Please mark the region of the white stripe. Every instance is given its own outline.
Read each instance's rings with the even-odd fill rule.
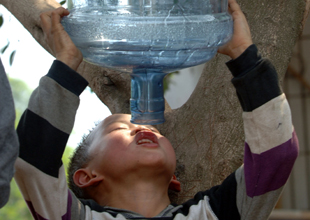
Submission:
[[[114,218],[112,215],[107,212],[99,212],[92,210],[91,210],[89,206],[85,206],[85,220],[92,220],[96,219],[109,220],[126,220],[126,219],[123,215],[119,214]]]
[[[244,126],[246,141],[250,147],[252,153],[259,154],[280,145],[289,140],[292,136],[293,129],[290,108],[284,93],[268,102],[256,109],[251,112],[244,112],[243,114]]]
[[[51,124],[58,129],[70,135],[73,126],[75,117],[74,117],[79,104],[79,97],[62,87],[55,81],[49,77],[45,76],[40,79],[40,86],[33,92],[31,97],[29,103],[28,109],[41,117],[45,119]]]
[[[174,219],[177,220],[192,220],[196,219],[207,220],[218,220],[218,219],[212,210],[210,205],[209,202],[209,198],[208,196],[204,196],[204,199],[199,201],[197,205],[193,205],[190,207],[188,215],[186,216],[185,217],[183,213],[178,213],[175,217]]]

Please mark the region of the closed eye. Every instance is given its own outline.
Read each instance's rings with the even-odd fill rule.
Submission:
[[[116,127],[118,128],[113,128],[110,132],[121,130],[124,130],[128,128],[124,127]]]
[[[117,127],[119,128],[115,128],[114,130],[119,130],[126,129],[128,128],[122,127]]]

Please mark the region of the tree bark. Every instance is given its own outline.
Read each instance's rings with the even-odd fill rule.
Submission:
[[[158,127],[162,134],[170,140],[176,151],[177,157],[177,167],[176,174],[182,184],[182,192],[172,195],[173,202],[179,203],[193,196],[197,191],[206,189],[220,182],[233,171],[242,164],[244,141],[243,127],[241,118],[242,110],[237,99],[234,89],[230,82],[232,77],[225,65],[229,57],[218,55],[206,64],[202,75],[193,93],[187,102],[180,108],[171,110],[168,105],[165,114],[166,122]],[[309,12],[310,0],[254,0],[250,1],[244,0],[238,0],[248,20],[251,30],[254,42],[258,47],[262,55],[270,59],[276,67],[281,82],[286,71],[293,47],[302,31],[304,23]],[[131,76],[83,62],[77,71],[89,81],[91,87],[103,103],[107,105],[112,113],[129,113],[130,83]],[[52,0],[0,0],[0,4],[4,5],[24,26],[46,50],[51,51],[45,43],[39,20],[39,13],[61,6],[56,2]]]

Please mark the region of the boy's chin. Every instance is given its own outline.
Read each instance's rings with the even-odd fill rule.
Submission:
[[[154,175],[157,173],[161,175],[166,174],[171,178],[171,177],[174,173],[176,165],[175,163],[161,160],[155,160],[153,157],[152,160],[141,161],[139,165],[142,170],[144,168],[148,173],[153,173]]]
[[[175,161],[162,154],[161,152],[152,152],[150,153],[145,153],[147,154],[143,155],[143,158],[139,158],[139,163],[141,163],[141,165],[149,166],[154,167],[169,167],[173,164],[175,164]]]

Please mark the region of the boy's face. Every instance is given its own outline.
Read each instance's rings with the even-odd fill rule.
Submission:
[[[92,138],[92,143],[89,152],[92,158],[88,165],[92,169],[106,177],[115,178],[133,172],[140,172],[140,171],[154,175],[154,171],[161,175],[167,175],[167,179],[171,178],[175,170],[176,162],[175,152],[168,139],[161,135],[155,127],[147,125],[138,125],[130,123],[130,115],[122,114],[115,114],[107,118],[97,126],[89,137]]]

